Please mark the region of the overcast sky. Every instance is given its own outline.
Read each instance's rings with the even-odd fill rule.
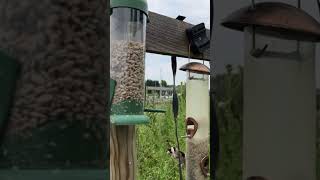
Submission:
[[[207,30],[210,26],[210,0],[157,0],[148,0],[149,10],[160,14],[175,18],[179,15],[185,16],[186,18],[184,21],[194,24],[205,23]],[[165,56],[161,55],[146,53],[146,79],[159,80],[166,80],[169,84],[173,84],[172,78],[171,61],[171,56]],[[186,76],[184,72],[178,70],[177,73],[176,84],[181,84],[179,83],[186,80]],[[184,64],[188,63],[188,59],[184,58],[177,58],[178,69]],[[209,66],[208,62],[204,63]]]

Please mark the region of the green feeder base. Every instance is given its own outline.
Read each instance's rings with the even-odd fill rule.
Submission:
[[[127,7],[128,8],[137,9],[143,12],[148,16],[148,5],[147,0],[111,0],[110,3],[110,7],[113,8]]]
[[[151,121],[150,120],[147,116],[143,115],[112,115],[110,116],[111,122],[112,124],[117,125],[132,125],[147,124]]]
[[[0,179],[3,180],[104,180],[109,179],[109,170],[91,170],[80,169],[76,170],[0,170]]]

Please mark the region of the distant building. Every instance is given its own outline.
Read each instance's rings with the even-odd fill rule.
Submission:
[[[160,98],[163,97],[172,97],[173,91],[173,87],[158,87],[150,86],[146,86],[146,92],[148,96],[148,92],[152,92],[151,94],[155,93],[159,94]]]

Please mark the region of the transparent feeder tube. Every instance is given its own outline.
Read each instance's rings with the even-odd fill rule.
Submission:
[[[186,146],[187,146],[186,157],[186,174],[187,172],[186,180],[196,180],[209,179],[208,174],[205,174],[201,166],[201,163],[204,158],[208,157],[209,153],[209,122],[210,118],[209,97],[209,88],[208,75],[191,73],[192,72],[187,72],[188,76],[186,84],[186,127],[188,136]],[[209,164],[202,164],[207,167]]]
[[[146,29],[147,17],[145,13],[139,10],[130,8],[115,8],[112,10],[111,21],[111,46],[110,53],[111,51],[110,66],[110,75],[117,83],[113,99],[112,108],[112,113],[123,115],[143,114],[144,90],[145,62],[145,49]]]

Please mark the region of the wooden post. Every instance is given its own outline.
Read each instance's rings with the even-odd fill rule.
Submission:
[[[136,167],[137,163],[136,158],[136,131],[135,126],[116,126],[112,125],[111,128],[110,152],[110,165],[111,169],[110,173],[111,175],[111,180],[132,180],[136,179]]]

